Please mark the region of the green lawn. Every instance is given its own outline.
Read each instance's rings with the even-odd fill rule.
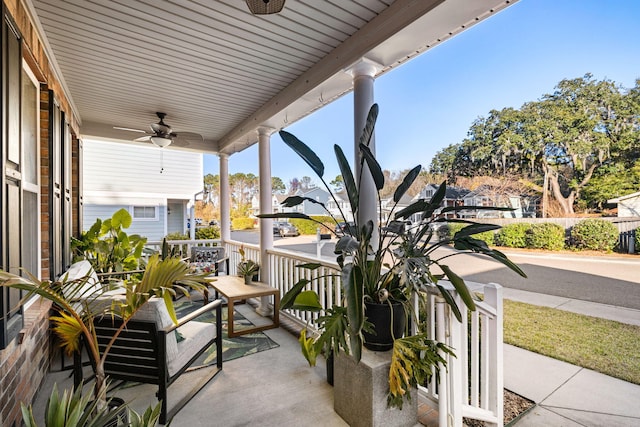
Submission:
[[[634,383],[640,384],[640,327],[540,306],[504,300],[504,342],[544,355]]]

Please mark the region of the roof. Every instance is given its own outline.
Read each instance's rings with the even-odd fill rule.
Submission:
[[[377,76],[387,72],[512,4],[514,0],[343,0],[339,1],[289,0],[281,13],[273,15],[252,15],[241,0],[200,1],[196,0],[170,1],[131,0],[116,2],[100,2],[76,0],[23,0],[29,13],[36,23],[34,30],[43,40],[43,46],[68,98],[81,135],[129,142],[139,134],[113,127],[148,130],[150,124],[158,122],[155,112],[167,113],[165,120],[178,134],[185,131],[203,135],[203,140],[192,139],[187,148],[210,153],[233,154],[257,142],[257,128],[281,129],[352,90],[352,78],[348,71],[352,65],[363,58],[377,67]]]
[[[633,193],[622,196],[612,199],[608,200],[607,203],[619,203],[626,200],[640,197],[640,192],[637,192]]]

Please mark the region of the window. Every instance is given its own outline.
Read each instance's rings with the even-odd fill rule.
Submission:
[[[134,220],[158,220],[158,206],[132,206],[132,216]]]

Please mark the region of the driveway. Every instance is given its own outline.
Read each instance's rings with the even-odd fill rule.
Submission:
[[[528,252],[506,252],[509,258],[521,267],[529,278],[522,278],[499,263],[476,254],[463,254],[447,258],[445,263],[466,280],[484,283],[495,282],[505,287],[544,294],[629,308],[640,310],[640,257],[600,256]],[[274,247],[316,255],[317,246],[314,242],[316,236],[301,236],[293,238],[282,238],[274,236]],[[231,235],[232,239],[249,243],[258,244],[260,234],[256,231],[234,231]],[[323,245],[322,256],[334,259],[333,251],[335,239]],[[454,253],[449,247],[436,251],[438,257]]]

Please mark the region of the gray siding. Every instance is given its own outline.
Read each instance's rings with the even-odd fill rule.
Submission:
[[[154,220],[133,220],[130,228],[124,230],[129,234],[138,234],[144,237],[151,241],[161,240],[166,235],[165,230],[166,206],[158,206],[158,218]],[[88,230],[95,222],[99,218],[103,220],[111,217],[113,213],[122,208],[129,209],[131,206],[117,205],[84,205],[83,231]]]

